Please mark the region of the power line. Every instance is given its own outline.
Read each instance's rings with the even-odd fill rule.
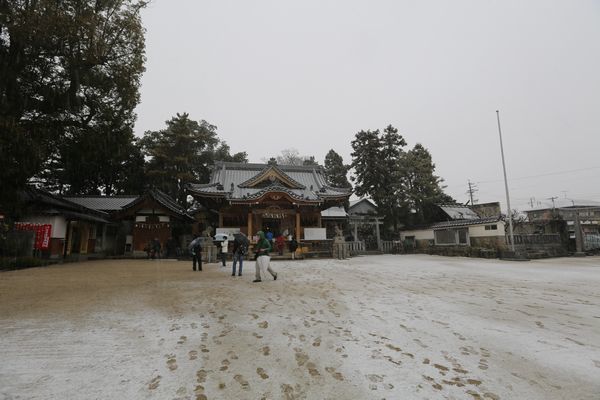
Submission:
[[[548,173],[519,177],[515,178],[511,178],[511,181],[527,179],[548,176],[552,176],[566,174],[575,172],[579,172],[597,169],[600,169],[600,165],[595,167],[584,168],[571,170],[557,171]],[[485,183],[489,183],[500,182],[504,181],[501,179],[494,179],[496,180],[477,181],[478,184]]]

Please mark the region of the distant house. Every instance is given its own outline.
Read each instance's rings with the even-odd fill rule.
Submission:
[[[482,217],[470,207],[456,204],[442,205],[438,206],[445,220],[422,226],[404,229],[401,233],[401,239],[407,246],[422,250],[438,247],[455,247],[460,248],[473,247],[498,250],[506,249],[505,228],[505,223],[498,203],[488,203],[486,207],[480,206],[488,215]],[[497,214],[491,216],[488,214]]]
[[[377,212],[377,207],[373,201],[367,198],[364,198],[356,200],[350,201],[348,212],[349,215],[377,215],[378,211]]]
[[[530,210],[526,210],[527,218],[530,224],[538,231],[542,231],[553,222],[559,220],[566,224],[566,230],[567,238],[571,240],[570,248],[574,250],[574,241],[576,237],[576,221],[579,220],[584,243],[584,250],[590,250],[600,248],[600,202],[587,200],[555,199],[553,204],[544,204]]]

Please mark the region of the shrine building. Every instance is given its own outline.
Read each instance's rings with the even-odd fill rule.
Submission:
[[[209,184],[189,184],[188,192],[207,210],[205,225],[211,225],[211,217],[219,231],[232,233],[240,231],[252,238],[260,230],[273,232],[274,236],[283,235],[293,235],[299,240],[325,240],[325,229],[322,225],[321,212],[329,207],[340,206],[347,202],[351,194],[351,189],[331,187],[326,180],[323,167],[318,165],[303,166],[279,165],[272,158],[268,164],[217,162],[213,167]]]

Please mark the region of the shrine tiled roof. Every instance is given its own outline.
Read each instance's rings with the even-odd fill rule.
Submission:
[[[493,216],[495,217],[478,218],[466,219],[446,221],[434,223],[430,225],[431,228],[436,229],[451,228],[464,227],[472,225],[488,224],[498,222],[503,220],[502,216]]]
[[[135,207],[146,199],[149,198],[155,201],[170,211],[175,215],[183,219],[193,220],[193,218],[187,213],[185,209],[178,204],[175,200],[165,193],[157,189],[152,189],[147,191],[144,195],[138,197],[137,199],[123,207],[122,210],[126,210]]]
[[[70,201],[91,209],[103,211],[111,211],[120,210],[140,197],[127,195],[119,196],[95,196],[88,195],[84,196],[69,196],[64,198]]]
[[[245,163],[218,162],[214,165],[209,184],[190,184],[188,188],[191,194],[201,197],[208,197],[223,198],[233,202],[240,202],[256,200],[268,193],[279,192],[287,194],[290,198],[304,202],[320,203],[329,198],[348,198],[351,193],[351,189],[337,188],[331,187],[326,180],[322,166],[299,166]]]
[[[41,213],[52,215],[64,215],[70,218],[96,222],[101,222],[106,223],[108,218],[108,213],[90,208],[54,194],[42,189],[36,188],[29,186],[19,193],[20,200],[26,204],[35,205]]]
[[[499,216],[471,219],[462,219],[446,221],[437,222],[429,224],[419,225],[404,229],[407,231],[422,230],[431,229],[435,230],[438,229],[457,228],[466,227],[474,225],[491,224],[499,222],[504,220],[503,216],[499,215]]]

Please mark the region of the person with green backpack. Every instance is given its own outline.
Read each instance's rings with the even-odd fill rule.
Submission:
[[[269,253],[272,248],[263,231],[259,231],[257,234],[259,238],[254,250],[256,258],[256,269],[255,280],[252,282],[261,282],[261,269],[263,273],[265,269],[273,276],[274,280],[277,280],[277,273],[274,272],[270,266],[270,258]]]

